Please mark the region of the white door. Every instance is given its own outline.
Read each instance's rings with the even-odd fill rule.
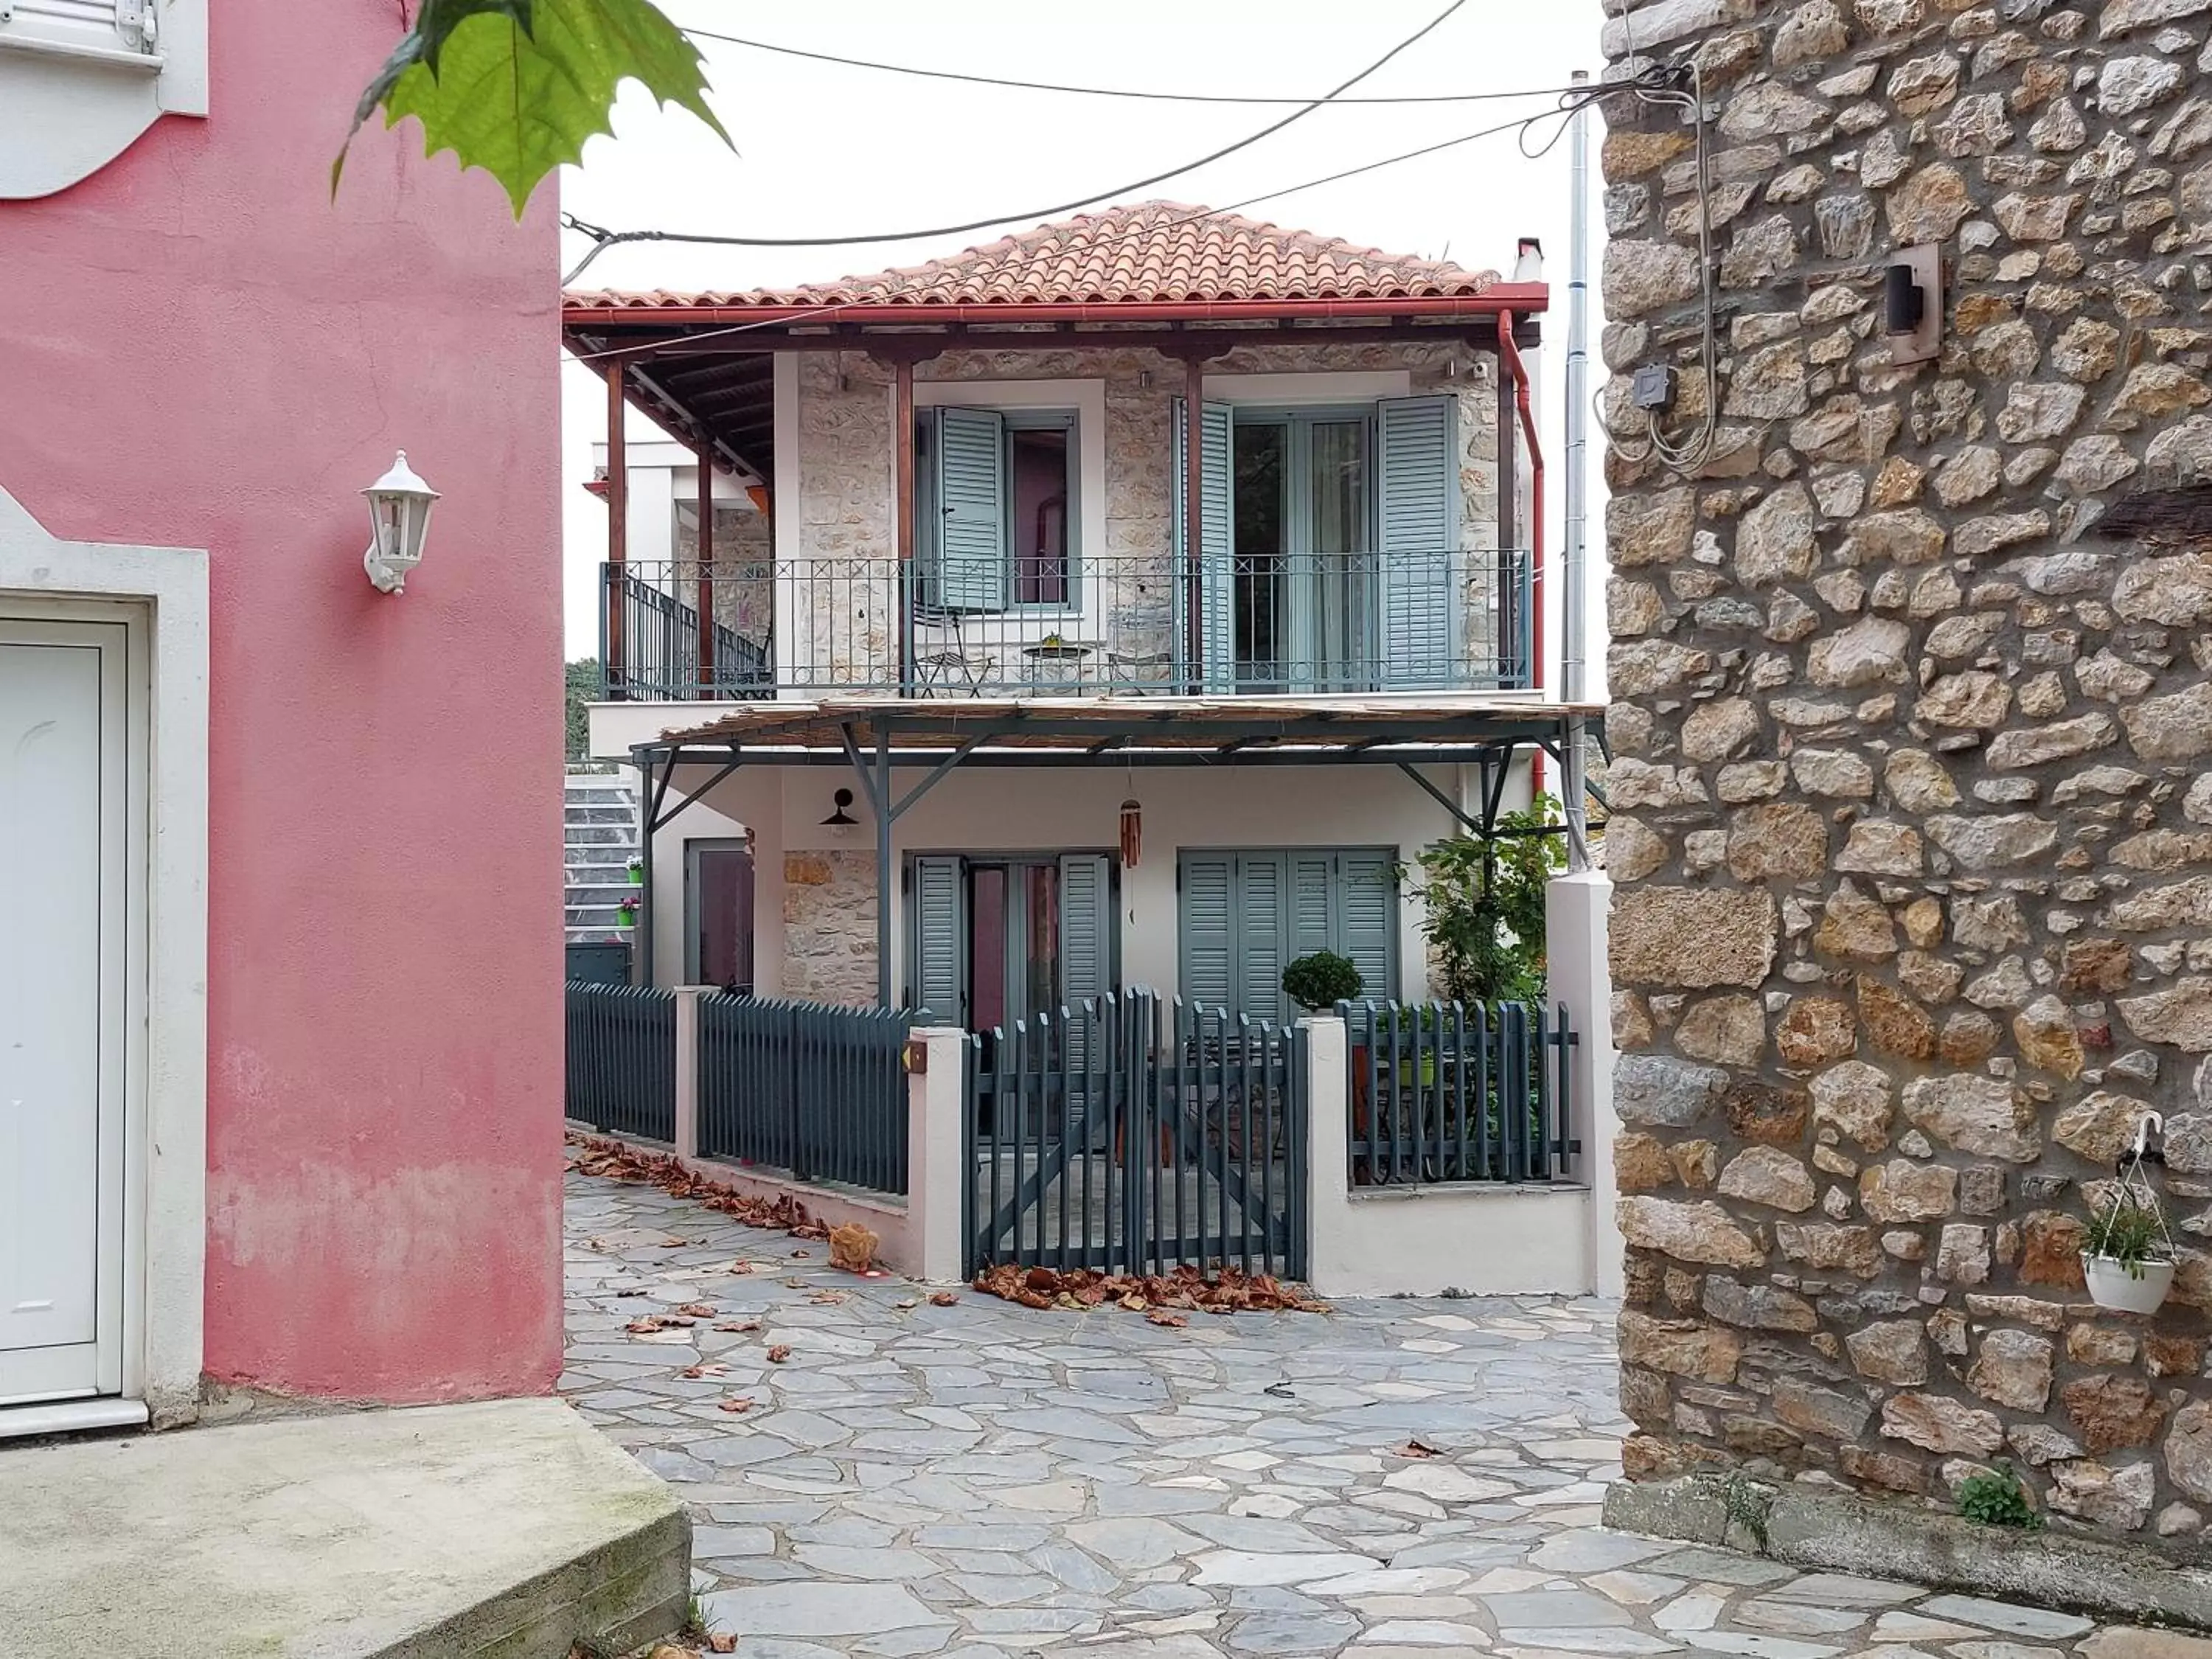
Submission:
[[[121,624],[20,620],[0,615],[0,872],[4,872],[9,916],[0,933],[0,1405],[118,1393],[122,1386],[124,1221],[127,788],[125,629]]]

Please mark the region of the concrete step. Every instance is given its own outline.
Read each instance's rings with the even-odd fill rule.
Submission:
[[[622,803],[603,804],[591,802],[580,803],[572,800],[564,805],[564,822],[569,824],[635,824],[635,811],[634,806]]]
[[[629,900],[642,902],[641,889],[623,879],[595,883],[569,883],[565,890],[565,899],[568,905],[613,908]]]
[[[564,843],[572,846],[585,846],[608,848],[634,848],[636,838],[633,831],[626,827],[605,824],[564,824]]]
[[[621,846],[570,843],[564,848],[564,860],[574,878],[574,872],[587,869],[602,869],[608,872],[608,879],[626,880],[629,850]]]
[[[557,1399],[532,1399],[276,1419],[156,1435],[84,1440],[6,1452],[6,1502],[0,1508],[0,1620],[8,1659],[85,1659],[91,1652],[229,1659],[276,1653],[375,1656],[380,1659],[565,1659],[574,1647],[618,1654],[676,1630],[689,1595],[690,1522],[671,1491]]]

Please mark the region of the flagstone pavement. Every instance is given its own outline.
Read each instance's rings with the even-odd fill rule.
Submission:
[[[1771,1659],[2131,1659],[2146,1638],[2073,1616],[1828,1574],[1603,1530],[1598,1507],[1628,1425],[1618,1416],[1609,1307],[1590,1299],[1395,1300],[1347,1304],[1325,1315],[1192,1315],[1188,1329],[1162,1328],[1127,1310],[1036,1312],[968,1291],[944,1308],[902,1279],[859,1280],[829,1267],[826,1246],[748,1228],[654,1188],[570,1175],[568,1208],[568,1360],[559,1387],[591,1421],[673,1485],[695,1518],[695,1580],[708,1621],[752,1659],[830,1659],[840,1655],[991,1659],[1045,1652],[1101,1659],[1354,1654],[1367,1659],[1430,1659],[1455,1650],[1556,1659],[1564,1655],[1731,1654]],[[710,1304],[714,1317],[639,1335],[628,1324],[690,1304]]]

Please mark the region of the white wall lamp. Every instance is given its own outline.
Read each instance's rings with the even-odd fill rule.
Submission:
[[[410,469],[403,449],[387,472],[362,492],[368,500],[372,520],[373,541],[364,556],[363,566],[373,586],[384,593],[402,592],[406,574],[421,562],[431,509],[440,495]]]

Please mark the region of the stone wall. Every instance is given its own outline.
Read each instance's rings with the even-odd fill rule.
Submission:
[[[2008,1457],[2060,1523],[2189,1540],[2212,1492],[2212,1390],[2204,1381],[2212,1216],[2212,548],[2102,537],[2098,521],[2130,492],[2212,478],[2204,295],[2212,284],[2212,0],[1653,0],[1606,4],[1613,72],[1693,52],[1706,79],[1721,354],[1717,392],[1698,373],[1699,279],[1692,136],[1677,112],[1610,99],[1604,148],[1607,367],[1672,362],[1683,372],[1677,436],[1718,396],[1718,442],[1698,477],[1608,456],[1614,912],[1620,1218],[1631,1259],[1621,1332],[1632,1475],[1736,1463],[1945,1502],[1965,1474]],[[2157,1177],[2185,1252],[2173,1298],[2150,1321],[2100,1313],[2081,1288],[2082,1222],[2141,1110],[2168,1111],[2169,1169]],[[1881,266],[1894,246],[1938,241],[1951,278],[1941,362],[1899,368],[1881,332]],[[1613,380],[1607,416],[1628,432],[1625,380]]]
[[[787,852],[784,856],[782,895],[785,948],[781,995],[787,999],[855,1006],[874,1006],[878,995],[876,932],[878,913],[873,850],[839,849]]]
[[[889,369],[859,352],[803,354],[799,375],[799,511],[781,551],[801,586],[788,593],[796,661],[846,681],[866,682],[889,663],[895,614],[887,562],[896,557]],[[1170,565],[1180,482],[1175,476],[1172,408],[1183,384],[1182,364],[1146,348],[1089,348],[1056,351],[951,351],[917,367],[918,381],[1065,379],[1103,380],[1106,415],[1106,635],[1130,654],[1167,653],[1174,644]],[[1416,342],[1355,346],[1258,345],[1238,349],[1208,364],[1209,374],[1407,370],[1413,395],[1455,389],[1461,400],[1462,547],[1472,555],[1498,547],[1498,440],[1495,355],[1463,343]],[[1467,648],[1472,663],[1495,654],[1491,562],[1469,559]]]

